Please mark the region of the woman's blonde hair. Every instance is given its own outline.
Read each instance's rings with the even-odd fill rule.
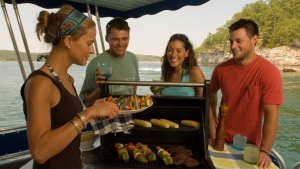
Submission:
[[[50,43],[53,45],[59,44],[58,43],[61,38],[57,36],[57,32],[59,27],[68,15],[74,8],[69,5],[65,5],[60,8],[60,10],[55,13],[50,13],[46,11],[42,11],[40,12],[38,17],[37,18],[38,22],[36,26],[36,33],[39,40],[41,40],[41,37],[44,33],[44,40],[46,43]],[[78,27],[72,32],[69,34],[74,40],[78,40],[81,36],[86,34],[87,33],[87,29],[94,27],[95,27],[95,22],[90,18],[86,18],[86,19],[82,21]]]

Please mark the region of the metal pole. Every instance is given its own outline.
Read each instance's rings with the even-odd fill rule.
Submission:
[[[98,29],[100,36],[101,43],[102,47],[102,52],[106,51],[105,50],[103,36],[101,26],[100,19],[98,11],[98,7],[96,5],[95,7],[95,12],[97,21]]]
[[[7,24],[8,29],[10,33],[11,39],[16,53],[20,69],[21,69],[21,71],[24,81],[25,81],[27,77],[26,76],[26,75],[22,61],[20,55],[16,42],[13,32],[10,21],[8,15],[5,5],[4,1],[2,0],[0,0],[2,9],[4,14],[5,19]]]
[[[12,0],[13,7],[15,11],[16,17],[18,21],[20,31],[22,36],[23,42],[26,52],[29,64],[30,64],[31,70],[33,72],[35,70],[34,67],[31,56],[27,42],[24,30],[22,24],[18,9],[17,5],[15,0]]]
[[[98,47],[96,39],[95,40],[94,45],[95,43],[96,56],[100,55],[99,54]],[[85,4],[87,5],[88,16],[92,19],[92,17],[89,4]]]
[[[167,82],[149,81],[118,81],[108,80],[110,81],[106,81],[105,84],[110,85],[128,85],[145,86],[168,86],[179,87],[177,86],[186,87],[204,87],[206,86],[205,83],[199,83],[181,82]]]
[[[275,155],[275,157],[279,162],[281,166],[282,169],[287,169],[286,163],[285,162],[281,155],[274,149],[272,147],[271,152],[271,153],[274,157]]]

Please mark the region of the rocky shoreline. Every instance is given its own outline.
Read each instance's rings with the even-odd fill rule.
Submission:
[[[262,56],[273,63],[278,69],[282,71],[293,72],[300,72],[300,48],[298,47],[291,47],[283,46],[281,47],[269,49],[261,49],[257,48],[256,51],[257,54]],[[216,50],[212,52],[202,53],[199,55],[197,55],[197,60],[200,65],[203,64],[217,64],[225,61],[231,58],[233,56],[229,53],[225,53],[223,50],[217,49]]]

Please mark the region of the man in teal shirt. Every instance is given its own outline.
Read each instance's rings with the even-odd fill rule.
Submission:
[[[109,45],[109,49],[102,53],[98,56],[91,60],[87,67],[86,72],[86,76],[79,96],[83,103],[88,106],[88,105],[101,97],[102,90],[101,85],[103,85],[105,77],[100,74],[98,67],[98,62],[108,62],[112,63],[113,74],[110,79],[111,80],[136,81],[140,80],[139,74],[138,61],[136,55],[130,52],[126,51],[127,47],[129,43],[129,34],[130,28],[127,22],[121,18],[113,18],[106,26],[106,36],[105,38]],[[115,95],[132,95],[136,93],[136,86],[110,85],[109,88],[109,93]]]

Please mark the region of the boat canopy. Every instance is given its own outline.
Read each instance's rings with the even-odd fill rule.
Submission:
[[[31,55],[28,46],[24,30],[22,25],[20,16],[18,12],[17,5],[27,3],[36,5],[47,9],[58,8],[66,4],[68,4],[72,6],[76,9],[82,12],[87,13],[92,19],[92,15],[96,16],[100,39],[101,41],[102,51],[105,51],[104,42],[101,28],[100,19],[102,17],[120,17],[124,19],[133,18],[138,18],[144,15],[153,15],[162,11],[166,10],[170,10],[174,11],[186,6],[190,5],[194,6],[201,5],[209,1],[210,0],[128,0],[124,1],[120,0],[0,0],[1,4],[7,24],[11,37],[16,53],[22,74],[24,81],[27,79],[20,55],[13,32],[6,9],[5,3],[13,5],[17,18],[24,44],[28,60],[32,71],[34,71],[34,67],[32,61]],[[96,54],[99,54],[98,48],[97,41],[95,41],[95,46]],[[94,8],[90,8],[90,6],[94,6]]]
[[[97,6],[99,13],[99,17],[120,17],[124,19],[133,18],[138,18],[144,15],[152,15],[160,12],[164,10],[177,10],[182,7],[190,5],[195,6],[200,5],[209,1],[210,0],[128,0],[124,1],[120,0],[16,0],[17,4],[27,3],[31,3],[41,7],[49,9],[52,8],[58,8],[63,5],[66,4],[72,5],[75,9],[85,13],[88,12],[87,9],[86,4]],[[5,3],[12,3],[13,0],[4,0]],[[95,9],[91,9],[91,13],[95,16]]]

